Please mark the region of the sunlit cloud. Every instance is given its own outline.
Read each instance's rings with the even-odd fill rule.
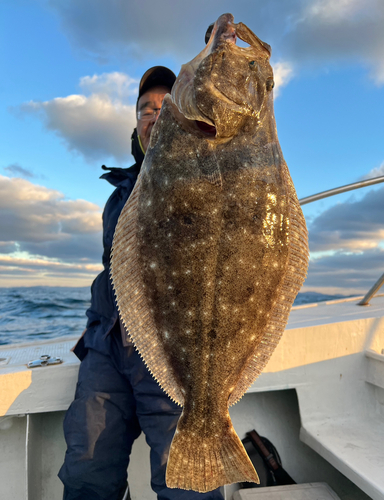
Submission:
[[[337,204],[326,210],[318,216],[309,224],[310,244],[310,248],[312,252],[322,252],[331,250],[355,253],[359,253],[365,250],[377,248],[384,239],[384,217],[383,204],[384,188],[382,188],[368,191],[362,199],[355,200],[353,196],[347,201],[342,203]]]
[[[113,157],[120,162],[126,161],[130,155],[131,144],[130,137],[136,124],[135,113],[135,105],[124,104],[117,99],[113,100],[105,93],[100,94],[93,94],[88,97],[84,95],[72,95],[65,97],[58,97],[49,101],[32,101],[19,107],[22,112],[36,115],[41,118],[46,128],[54,132],[63,140],[66,147],[70,150],[81,154],[87,161],[92,162],[96,160],[104,161],[109,157]]]
[[[311,259],[309,266],[307,279],[301,291],[310,291],[315,290],[319,292],[330,294],[365,294],[373,285],[383,273],[384,249],[378,247],[373,249],[358,253],[335,252],[334,254],[315,259]]]
[[[0,237],[2,241],[44,242],[56,240],[64,240],[70,235],[94,233],[101,231],[101,210],[96,204],[83,200],[66,200],[63,194],[58,191],[34,184],[27,180],[0,176],[0,208],[2,215],[0,222]]]
[[[93,264],[67,263],[58,261],[54,259],[49,259],[43,256],[38,256],[28,255],[24,258],[20,256],[16,253],[7,255],[0,254],[0,287],[25,286],[90,286],[96,275],[100,273],[103,267],[101,264]]]
[[[7,255],[0,254],[0,269],[4,271],[14,269],[23,270],[29,270],[36,269],[40,271],[53,271],[57,272],[59,271],[75,273],[81,272],[84,273],[90,273],[94,275],[102,270],[102,264],[84,264],[63,262],[56,259],[49,258],[42,256],[31,255],[26,252],[15,252]]]
[[[79,85],[88,93],[108,96],[112,100],[116,100],[132,104],[135,102],[138,91],[138,87],[139,81],[124,73],[118,72],[113,72],[111,73],[104,73],[100,75],[86,76],[81,78]]]
[[[278,97],[281,92],[282,88],[287,85],[294,75],[294,71],[292,65],[287,62],[280,61],[273,64],[274,80],[275,85],[274,88],[274,98]]]
[[[0,208],[2,215],[0,219],[0,249],[1,283],[10,283],[9,279],[17,276],[18,281],[24,273],[26,284],[32,277],[34,285],[40,279],[39,283],[43,285],[51,274],[67,274],[66,283],[70,274],[80,276],[82,280],[88,279],[88,283],[101,269],[100,263],[102,250],[101,239],[101,209],[96,204],[83,200],[67,200],[62,193],[30,182],[24,179],[0,176]]]
[[[342,293],[359,294],[366,293],[383,272],[384,250],[384,216],[383,205],[384,187],[369,190],[362,198],[357,198],[353,195],[346,201],[332,206],[313,219],[308,225],[311,256],[308,275],[303,291],[314,290],[331,294]]]

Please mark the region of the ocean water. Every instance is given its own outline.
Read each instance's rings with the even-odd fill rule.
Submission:
[[[0,288],[0,345],[51,339],[68,335],[76,335],[80,336],[85,327],[87,319],[85,313],[90,304],[90,287],[79,288],[71,287],[19,287],[17,288]],[[298,293],[295,305],[334,299],[343,297],[340,295],[326,295],[314,292]]]
[[[20,287],[16,288],[0,288],[0,345],[51,339],[68,335],[80,335],[85,327],[87,319],[85,313],[90,304],[91,296],[89,287],[76,288],[68,287]]]

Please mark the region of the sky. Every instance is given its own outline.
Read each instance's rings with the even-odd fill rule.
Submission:
[[[223,13],[230,12],[272,47],[271,61],[275,75],[274,104],[279,141],[299,198],[371,177],[384,175],[384,0],[220,0],[185,2],[166,0],[3,0],[0,4],[0,147],[0,287],[45,285],[54,286],[89,286],[102,267],[102,209],[114,187],[99,179],[103,163],[110,167],[128,167],[134,162],[130,152],[130,137],[135,124],[135,105],[139,79],[147,68],[158,64],[169,66],[177,75],[181,66],[203,50],[206,27]],[[311,257],[308,276],[302,291],[363,295],[384,271],[384,183],[303,206],[309,232]]]

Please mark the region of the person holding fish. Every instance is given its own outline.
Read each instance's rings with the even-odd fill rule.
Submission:
[[[195,499],[218,500],[223,498],[218,488],[206,494],[166,487],[165,472],[169,448],[181,413],[181,407],[172,401],[152,377],[134,346],[128,339],[127,333],[119,318],[110,276],[110,262],[113,237],[118,218],[133,189],[150,142],[152,129],[158,117],[165,95],[169,94],[176,79],[172,71],[161,65],[147,70],[141,79],[137,104],[137,126],[132,135],[132,153],[137,163],[127,169],[102,167],[109,171],[101,176],[116,187],[106,204],[103,215],[103,260],[104,269],[93,282],[91,305],[87,312],[88,320],[86,328],[74,351],[81,361],[75,398],[65,417],[64,428],[67,450],[59,476],[64,485],[64,500],[117,500],[130,498],[127,489],[127,469],[134,440],[143,432],[151,449],[151,486],[160,500],[191,500]]]

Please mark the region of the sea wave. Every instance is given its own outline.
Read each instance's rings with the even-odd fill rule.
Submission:
[[[17,288],[0,288],[0,345],[58,338],[62,336],[76,335],[80,336],[85,327],[87,319],[85,313],[90,304],[91,296],[89,287],[80,288],[70,287],[19,287]],[[344,297],[340,295],[326,295],[315,292],[304,292],[297,295],[294,305],[299,305]]]
[[[90,287],[79,288],[71,287],[21,287],[19,288],[0,288],[0,345],[32,341],[39,339],[50,339],[70,335],[80,335],[84,329],[86,322],[85,312],[90,305]]]

